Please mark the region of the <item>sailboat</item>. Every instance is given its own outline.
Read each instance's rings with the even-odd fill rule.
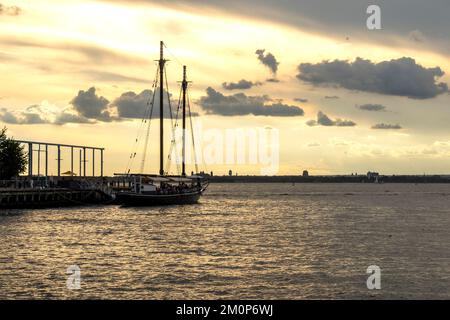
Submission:
[[[186,176],[186,118],[187,96],[188,83],[186,73],[186,66],[183,66],[183,79],[181,83],[182,128],[182,166],[181,175],[167,175],[164,171],[163,163],[164,155],[164,73],[166,60],[164,58],[164,44],[161,40],[160,45],[160,58],[158,61],[158,70],[154,85],[155,88],[153,96],[152,107],[148,121],[150,121],[153,110],[153,105],[156,89],[159,85],[159,120],[160,133],[159,137],[160,149],[159,159],[160,161],[159,174],[134,174],[129,171],[124,174],[115,174],[124,177],[129,180],[129,188],[116,193],[116,201],[120,204],[127,206],[145,206],[193,204],[197,203],[208,185],[208,180],[202,175],[197,173]],[[169,93],[167,98],[170,106],[170,98]],[[142,162],[141,171],[142,171],[145,160]],[[143,154],[145,159],[146,146]],[[148,141],[149,128],[148,126],[147,139]],[[172,112],[170,107],[170,113],[172,118]],[[189,117],[191,115],[189,106]]]

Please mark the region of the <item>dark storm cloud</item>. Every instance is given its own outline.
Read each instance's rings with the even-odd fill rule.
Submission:
[[[86,91],[80,90],[77,96],[72,99],[71,103],[76,111],[82,116],[86,118],[99,120],[107,122],[112,120],[110,114],[108,110],[109,101],[105,98],[101,96],[97,95],[95,87],[91,87]]]
[[[215,114],[225,116],[247,115],[252,114],[256,116],[275,116],[279,117],[298,116],[304,116],[304,110],[298,107],[286,105],[279,102],[273,103],[268,103],[272,100],[267,96],[248,96],[243,93],[239,93],[232,95],[226,96],[210,87],[206,89],[207,96],[200,97],[199,104],[204,111],[208,114]]]
[[[16,6],[7,6],[0,3],[0,15],[2,15],[17,16],[21,14],[22,10],[20,7]]]
[[[361,110],[368,111],[380,112],[381,111],[386,111],[386,107],[380,104],[366,104],[362,105],[357,105],[356,107]]]
[[[390,124],[380,123],[370,127],[373,129],[385,129],[390,130],[394,129],[395,130],[402,129],[402,127],[398,124]]]
[[[357,90],[377,93],[389,95],[403,96],[416,99],[426,99],[435,97],[440,94],[448,92],[448,88],[447,84],[437,82],[437,79],[443,76],[444,72],[438,67],[430,68],[426,68],[416,63],[414,59],[405,57],[403,58],[377,63],[373,63],[369,60],[358,58],[353,62],[343,61],[345,60],[324,61],[316,64],[306,63],[299,64],[297,78],[315,85],[325,85],[336,86],[352,90]]]
[[[265,53],[265,49],[259,49],[254,53],[258,56],[258,60],[264,65],[269,68],[274,75],[276,75],[278,69],[279,61],[278,63],[275,57],[272,53],[268,53],[264,54]]]
[[[254,82],[243,79],[236,83],[234,82],[229,82],[231,83],[224,82],[222,85],[223,88],[227,90],[236,90],[238,89],[243,90],[253,88],[251,87],[262,85],[262,83],[260,82]]]
[[[351,127],[356,126],[356,123],[352,121],[348,120],[339,119],[333,120],[321,111],[319,111],[317,115],[317,120],[311,120],[307,121],[307,125],[310,126],[330,126],[347,127]]]

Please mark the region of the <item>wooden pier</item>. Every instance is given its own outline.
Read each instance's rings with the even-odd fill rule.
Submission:
[[[23,140],[14,140],[28,147],[28,174],[4,181],[0,179],[0,209],[27,208],[41,208],[114,203],[115,193],[119,190],[129,190],[132,186],[132,178],[124,176],[110,177],[104,177],[103,165],[104,161],[104,148],[81,145],[74,145]],[[56,165],[57,171],[56,175],[49,175],[49,148],[55,148],[57,152]],[[66,167],[70,165],[70,171],[62,173],[62,160],[61,153],[62,149],[70,149],[69,164],[65,163]],[[88,176],[86,166],[88,153],[91,153],[90,160],[93,168]],[[77,151],[79,156],[78,169],[75,165],[75,155]],[[44,158],[41,162],[41,153],[44,153]],[[96,161],[96,156],[99,152],[99,159]],[[96,163],[100,166],[95,166]]]
[[[4,181],[0,181],[0,209],[39,208],[74,206],[101,204],[115,204],[115,193],[119,190],[129,190],[132,185],[132,180],[128,177],[36,177],[22,176],[12,180]]]
[[[0,209],[38,208],[60,207],[99,204],[105,204],[113,200],[109,194],[97,189],[91,189],[75,190],[59,188],[54,188],[50,189],[33,189],[11,190],[4,190],[0,191]]]

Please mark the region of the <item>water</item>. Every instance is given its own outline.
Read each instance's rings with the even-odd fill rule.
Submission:
[[[117,206],[84,207],[63,209],[2,211],[0,218],[0,298],[13,299],[45,298],[82,299],[98,298],[127,299],[290,299],[405,298],[450,299],[450,185],[372,184],[212,184],[199,205],[150,208],[121,208]],[[370,264],[381,267],[381,290],[368,290],[366,269]],[[78,265],[81,270],[81,290],[68,290],[66,269],[69,265]]]

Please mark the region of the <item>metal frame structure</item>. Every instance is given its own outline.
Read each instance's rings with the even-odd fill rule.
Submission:
[[[74,150],[78,148],[80,157],[79,170],[79,176],[83,176],[86,177],[86,154],[87,150],[92,150],[92,176],[95,177],[95,155],[96,151],[100,151],[100,177],[103,177],[104,157],[103,157],[105,148],[86,146],[53,143],[21,140],[13,140],[19,143],[24,144],[28,146],[28,175],[33,177],[33,154],[35,150],[38,154],[37,160],[38,162],[38,175],[40,175],[40,165],[41,159],[40,155],[43,151],[45,154],[45,176],[48,176],[48,156],[49,146],[57,148],[57,176],[61,177],[61,148],[70,148],[71,152],[71,159],[70,163],[71,167],[71,172],[74,173]],[[38,149],[34,150],[33,146],[37,145]],[[44,150],[41,149],[42,146],[46,146]]]

